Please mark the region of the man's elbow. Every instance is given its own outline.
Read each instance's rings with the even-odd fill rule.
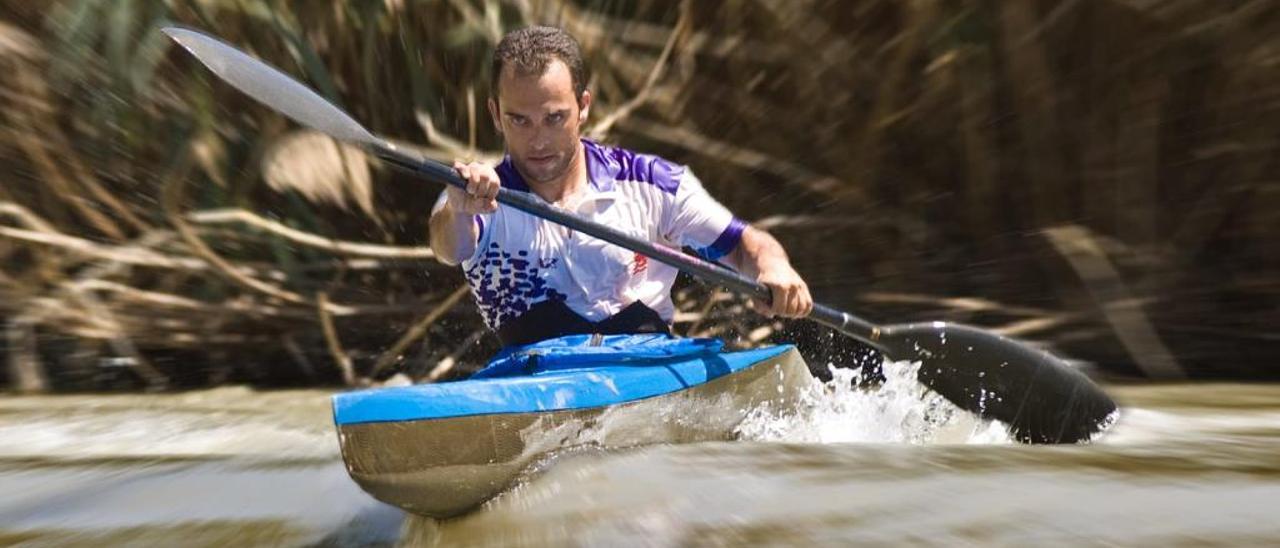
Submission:
[[[751,265],[751,252],[749,248],[753,243],[755,229],[751,226],[747,224],[739,240],[729,253],[725,255],[723,260],[736,270],[745,273],[747,268]]]
[[[785,253],[780,242],[768,232],[764,230],[751,225],[748,225],[744,231],[740,247],[744,248],[745,252],[754,256],[764,253],[774,252]]]
[[[435,257],[437,261],[447,266],[458,266],[461,262],[460,260],[446,253],[442,253],[439,251],[435,251]],[[433,250],[439,249],[433,246]]]
[[[443,237],[433,236],[429,238],[429,242],[436,260],[443,264],[450,266],[458,266],[462,261],[457,252],[454,246],[450,245]]]
[[[436,260],[443,264],[450,266],[456,266],[460,264],[461,260],[457,255],[455,247],[449,243],[445,230],[444,223],[439,220],[436,215],[433,215],[429,223],[429,227],[428,242],[432,250]]]

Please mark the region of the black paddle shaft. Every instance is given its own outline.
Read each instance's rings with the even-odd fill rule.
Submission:
[[[692,275],[767,302],[772,300],[772,292],[768,287],[726,267],[689,255],[678,250],[640,239],[608,226],[593,222],[573,213],[553,206],[529,193],[500,188],[496,198],[498,202],[591,236],[639,253]],[[376,155],[395,166],[411,171],[436,182],[466,189],[467,184],[452,167],[438,161],[408,153],[392,145],[373,147]],[[851,314],[815,302],[812,312],[807,318],[824,324],[876,347],[880,329],[872,324]]]

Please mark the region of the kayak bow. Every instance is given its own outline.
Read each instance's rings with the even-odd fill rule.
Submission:
[[[670,338],[649,335],[606,337],[603,351],[583,352],[585,337],[566,337],[537,345],[536,357],[498,376],[447,383],[367,390],[335,395],[333,409],[343,457],[351,477],[375,498],[417,514],[443,519],[471,510],[512,485],[530,465],[559,452],[584,447],[615,449],[645,445],[733,439],[735,429],[752,410],[765,406],[788,410],[810,379],[807,367],[793,346],[777,346],[737,352],[721,352],[718,346],[677,352],[653,351]],[[555,360],[548,349],[562,350]]]

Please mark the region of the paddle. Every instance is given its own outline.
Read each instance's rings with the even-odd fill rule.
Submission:
[[[938,322],[879,326],[845,312],[818,303],[809,318],[876,348],[890,359],[920,361],[919,380],[958,406],[986,418],[994,418],[1009,424],[1018,440],[1030,443],[1068,443],[1087,440],[1108,424],[1116,408],[1111,399],[1083,375],[1049,353],[972,326]],[[289,76],[215,38],[189,29],[168,27],[163,30],[223,80],[258,101],[300,123],[349,143],[359,145],[383,160],[429,180],[465,188],[465,183],[450,166],[401,148],[370,133],[347,114]],[[766,301],[772,296],[769,288],[724,267],[631,236],[551,206],[532,195],[503,188],[497,198],[498,202],[647,256],[695,276]]]

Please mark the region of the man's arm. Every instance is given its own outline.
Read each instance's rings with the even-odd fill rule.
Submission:
[[[813,301],[806,283],[793,268],[782,245],[765,231],[749,226],[743,231],[740,242],[725,258],[728,263],[745,276],[752,278],[771,289],[773,297],[771,303],[767,304],[753,299],[753,305],[757,312],[768,316],[805,317],[812,311]]]
[[[430,234],[430,244],[438,260],[448,265],[456,265],[474,254],[479,234],[474,217],[479,214],[491,213],[497,209],[496,197],[500,186],[499,178],[492,166],[478,163],[464,164],[455,162],[454,167],[462,178],[469,182],[466,191],[452,186],[447,187],[445,200],[433,209],[429,222]]]

